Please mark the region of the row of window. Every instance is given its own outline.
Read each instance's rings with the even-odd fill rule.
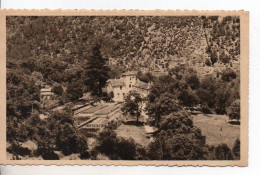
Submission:
[[[120,94],[120,93],[117,94],[119,98]],[[123,93],[123,97],[125,94],[126,93]]]
[[[129,88],[133,87],[131,86],[133,85],[129,84]],[[120,90],[122,90],[122,86],[120,86]]]

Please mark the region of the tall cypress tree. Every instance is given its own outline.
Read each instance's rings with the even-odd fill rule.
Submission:
[[[100,44],[95,44],[93,48],[92,49],[92,54],[87,60],[85,68],[85,84],[88,88],[88,89],[92,94],[93,95],[102,96],[102,89],[106,84],[106,82],[109,78],[109,70],[110,70],[107,64],[107,59],[102,58],[101,52],[100,49],[101,48]]]

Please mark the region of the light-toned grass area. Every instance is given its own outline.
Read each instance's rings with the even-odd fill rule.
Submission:
[[[151,141],[151,139],[147,138],[147,135],[145,131],[144,126],[127,125],[123,124],[122,124],[115,130],[118,135],[118,136],[122,137],[126,139],[133,138],[133,139],[136,143],[140,144],[145,147],[148,146]]]
[[[236,139],[236,138],[240,138],[240,125],[233,125],[229,123],[228,122],[228,117],[224,115],[220,115],[210,114],[211,115],[204,114],[201,114],[197,115],[192,115],[193,119],[194,125],[200,128],[202,132],[206,137],[206,143],[210,145],[213,145],[217,146],[218,144],[225,143],[232,149],[234,143]]]

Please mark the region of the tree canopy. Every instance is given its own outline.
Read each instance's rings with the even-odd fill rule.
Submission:
[[[124,103],[122,108],[120,109],[122,110],[124,115],[128,115],[129,114],[134,117],[136,117],[138,123],[138,120],[141,114],[142,110],[142,105],[143,99],[142,99],[140,94],[136,91],[131,91],[125,96],[124,101]]]

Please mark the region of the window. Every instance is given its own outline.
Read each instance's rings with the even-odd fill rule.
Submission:
[[[118,97],[120,94],[121,93],[118,93]]]
[[[125,93],[123,93],[123,96],[125,96]]]
[[[130,79],[131,81],[131,76]]]
[[[131,88],[131,84],[129,84],[129,88]]]
[[[122,90],[122,86],[120,86],[120,90]]]

